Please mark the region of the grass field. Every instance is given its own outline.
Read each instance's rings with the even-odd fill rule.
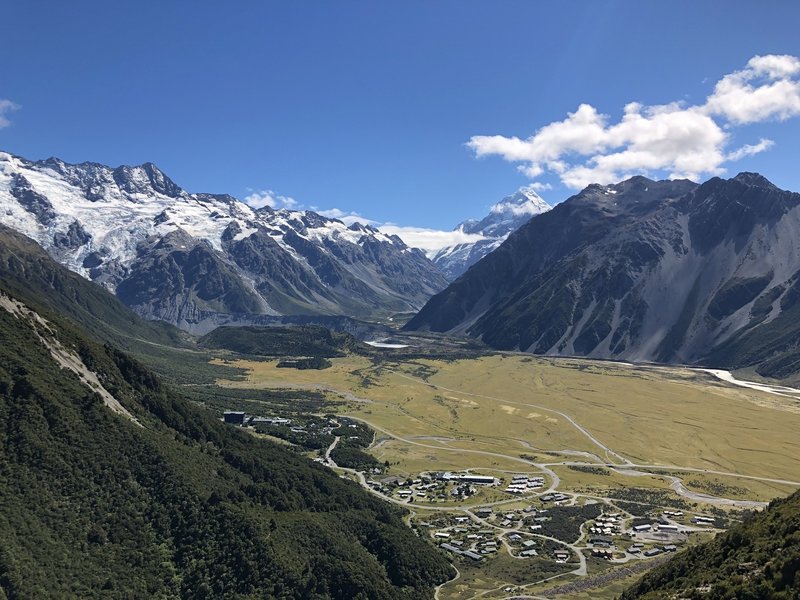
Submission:
[[[633,368],[615,364],[509,356],[493,356],[453,362],[417,361],[409,364],[373,363],[359,356],[333,360],[334,367],[321,371],[291,371],[275,368],[275,362],[239,361],[230,365],[247,370],[244,379],[223,382],[233,387],[326,389],[349,393],[346,412],[365,420],[396,441],[387,442],[376,451],[381,460],[397,461],[406,470],[469,467],[517,468],[515,459],[524,456],[551,463],[566,460],[619,463],[564,417],[570,417],[605,446],[634,463],[703,469],[793,481],[800,481],[800,467],[795,458],[800,450],[800,410],[796,402],[762,392],[731,387],[701,373],[680,369]],[[758,498],[771,494],[770,488],[741,480],[737,487],[758,487]],[[791,486],[774,484],[775,494],[791,491]],[[579,472],[570,475],[580,486]],[[497,453],[496,462],[489,455],[477,453]],[[544,452],[565,453],[546,456]]]
[[[468,470],[509,480],[512,474],[539,475],[560,492],[577,495],[575,502],[616,497],[622,510],[653,514],[666,506],[700,513],[713,508],[694,498],[681,497],[672,487],[677,478],[691,492],[738,500],[763,501],[788,494],[798,486],[764,479],[800,482],[800,466],[795,458],[800,450],[800,402],[726,384],[693,370],[627,366],[614,363],[547,359],[516,355],[495,355],[469,360],[391,362],[353,356],[332,360],[332,367],[321,371],[278,369],[275,361],[217,361],[237,377],[218,381],[241,401],[251,389],[254,399],[266,390],[279,390],[285,405],[291,405],[291,390],[298,390],[298,399],[320,394],[337,403],[331,410],[365,421],[377,432],[370,451],[380,462],[389,461],[389,474],[412,478],[423,472]],[[440,600],[505,597],[504,588],[524,586],[576,567],[556,564],[551,557],[520,560],[503,551],[480,563],[457,559],[460,578],[441,587]],[[464,502],[414,499],[409,518],[488,504],[505,511],[540,503],[533,497],[519,499],[498,488],[485,488]],[[612,599],[633,580],[626,578],[561,597]],[[525,588],[529,593],[583,579],[568,573],[548,583]],[[588,559],[589,578],[610,565]]]

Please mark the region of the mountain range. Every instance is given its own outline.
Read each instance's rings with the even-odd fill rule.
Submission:
[[[249,323],[253,315],[357,315],[368,318],[418,310],[432,294],[444,288],[448,281],[420,250],[408,247],[399,237],[386,235],[368,225],[356,223],[349,226],[311,211],[276,210],[266,207],[256,210],[229,195],[185,192],[152,163],[114,168],[94,163],[69,164],[55,158],[34,162],[7,153],[0,153],[0,221],[35,240],[62,264],[113,292],[129,307],[145,318],[162,320],[201,333],[228,322]]]
[[[611,186],[591,185],[546,213],[536,216],[429,302],[407,325],[408,329],[471,335],[498,349],[519,350],[542,354],[740,367],[757,364],[760,374],[782,377],[800,369],[800,320],[800,194],[781,190],[757,173],[742,173],[730,179],[714,178],[700,185],[687,180],[655,181],[639,176]]]
[[[480,220],[468,220],[460,223],[454,231],[474,236],[480,236],[475,242],[458,243],[428,254],[430,259],[440,268],[449,281],[455,280],[469,268],[500,245],[510,235],[534,216],[550,210],[551,206],[544,201],[532,187],[522,187],[515,193],[506,197],[491,207],[489,214]]]

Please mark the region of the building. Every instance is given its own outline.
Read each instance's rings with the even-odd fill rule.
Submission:
[[[223,418],[224,422],[228,424],[239,425],[241,426],[245,424],[246,416],[246,412],[234,411],[225,411],[223,414]]]
[[[564,550],[555,550],[554,555],[556,562],[564,563],[569,559],[570,553]]]

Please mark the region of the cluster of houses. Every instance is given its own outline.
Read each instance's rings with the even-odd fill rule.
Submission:
[[[543,488],[545,482],[544,478],[539,476],[531,477],[524,475],[514,475],[512,481],[504,491],[513,494],[522,494]]]
[[[612,535],[621,533],[621,515],[617,513],[610,514],[602,514],[596,518],[594,524],[589,529],[589,533],[593,534],[608,535]]]
[[[487,483],[484,476],[470,475],[463,477],[450,474],[424,474],[414,479],[405,479],[397,476],[387,477],[379,482],[371,480],[367,484],[377,491],[389,495],[394,495],[400,499],[412,502],[416,499],[428,502],[439,502],[451,499],[462,500],[476,494],[478,490],[474,484],[483,484]]]
[[[439,545],[443,549],[453,553],[454,554],[464,556],[471,559],[475,561],[479,561],[483,560],[483,556],[472,550],[463,550],[450,543],[443,543]]]
[[[477,561],[488,555],[498,553],[499,543],[494,530],[482,528],[479,524],[471,523],[469,517],[460,516],[454,518],[455,525],[443,530],[436,531],[431,535],[440,542],[440,547],[454,554],[467,557]]]

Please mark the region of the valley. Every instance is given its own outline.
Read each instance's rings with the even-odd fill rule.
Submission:
[[[376,434],[367,452],[389,469],[363,472],[339,468],[325,451],[311,453],[380,498],[410,509],[409,525],[450,553],[461,576],[437,589],[438,599],[493,598],[530,595],[572,582],[576,591],[593,588],[592,597],[613,597],[619,581],[664,558],[660,547],[694,545],[775,497],[787,495],[800,487],[800,470],[796,461],[800,407],[797,396],[735,386],[703,371],[676,367],[635,366],[619,363],[500,354],[449,360],[395,359],[388,348],[383,356],[333,358],[331,368],[318,371],[278,369],[275,361],[218,359],[213,364],[244,370],[239,378],[217,381],[222,389],[253,394],[312,390],[325,396],[331,411],[368,425]],[[593,557],[599,546],[589,543],[591,518],[603,513],[617,514],[618,524],[610,540],[611,560]],[[631,535],[633,524],[657,523],[664,510],[682,515],[668,520],[680,534]],[[495,485],[458,483],[459,475],[495,478]],[[570,528],[560,525],[560,510],[582,513]],[[643,551],[658,553],[647,560],[629,547],[639,539]],[[537,483],[529,488],[513,489],[513,478]],[[559,547],[569,555],[563,562],[554,557]],[[693,524],[693,519],[710,515],[711,521]],[[444,472],[454,473],[452,480],[441,480]]]

